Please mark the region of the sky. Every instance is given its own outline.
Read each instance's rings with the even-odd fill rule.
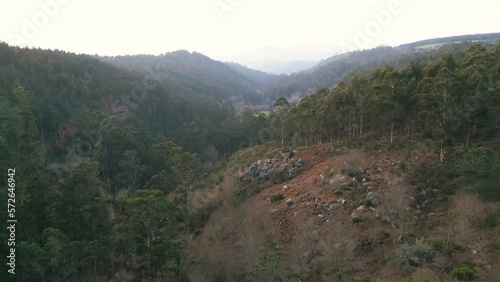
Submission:
[[[160,54],[181,49],[199,52],[218,60],[245,61],[267,56],[292,60],[317,60],[337,53],[358,49],[366,49],[382,45],[395,46],[405,43],[431,38],[480,33],[500,32],[500,0],[459,1],[441,0],[351,0],[347,1],[329,0],[137,0],[0,0],[0,41],[15,45],[63,50],[78,53],[107,55],[148,54]]]

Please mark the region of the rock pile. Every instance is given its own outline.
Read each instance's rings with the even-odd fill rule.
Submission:
[[[271,158],[263,160],[260,160],[252,164],[248,169],[247,175],[243,175],[239,178],[242,183],[248,177],[261,179],[268,180],[273,178],[278,174],[291,177],[296,176],[300,170],[305,168],[305,164],[304,161],[298,158],[298,151],[294,151],[290,153],[281,154],[282,158]]]

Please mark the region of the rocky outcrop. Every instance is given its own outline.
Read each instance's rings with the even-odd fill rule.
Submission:
[[[279,174],[287,178],[289,177],[293,177],[299,174],[300,170],[305,169],[305,162],[301,159],[297,159],[298,151],[293,151],[293,153],[282,154],[283,159],[271,158],[257,161],[248,167],[248,171],[246,175],[240,175],[240,181],[243,182],[249,177],[253,179],[265,180],[269,180],[274,178]]]

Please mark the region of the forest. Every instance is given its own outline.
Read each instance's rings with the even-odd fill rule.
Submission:
[[[314,274],[294,270],[290,261],[294,255],[265,247],[250,264],[230,270],[228,261],[215,266],[203,263],[193,242],[207,230],[214,217],[224,218],[224,206],[242,205],[251,210],[251,200],[269,185],[253,181],[239,183],[249,166],[260,158],[250,154],[235,164],[245,150],[266,147],[288,154],[298,149],[323,146],[330,155],[342,148],[379,152],[393,152],[420,147],[439,156],[433,162],[444,176],[437,180],[449,198],[463,190],[477,194],[480,200],[494,204],[500,202],[500,161],[498,149],[500,133],[500,43],[460,44],[401,58],[394,64],[346,65],[333,86],[330,79],[320,80],[322,86],[295,103],[291,99],[295,74],[290,77],[289,88],[277,87],[285,78],[253,72],[242,67],[220,63],[206,77],[204,68],[193,70],[200,65],[213,66],[207,57],[197,53],[197,60],[182,51],[155,61],[155,57],[103,58],[51,50],[20,48],[0,43],[0,164],[5,185],[14,182],[17,225],[16,248],[16,279],[2,270],[0,281],[385,281],[381,280],[355,280],[363,271],[344,268],[316,267]],[[195,196],[221,187],[231,182],[227,198],[197,202]],[[481,250],[491,258],[498,258],[500,242],[492,243]],[[499,230],[500,212],[488,213],[490,230]],[[1,228],[0,243],[2,254],[8,253],[8,229]],[[253,106],[260,104],[262,98],[272,102],[269,113],[256,111]],[[193,279],[211,268],[226,274]],[[280,174],[272,183],[280,185],[293,177]],[[7,210],[7,192],[0,194],[3,212]],[[14,181],[8,180],[8,169],[15,169]],[[148,76],[144,66],[151,68],[160,67]],[[7,260],[4,254],[0,263],[5,267]],[[225,228],[238,229],[237,222]],[[302,74],[301,79],[308,79],[312,74]]]

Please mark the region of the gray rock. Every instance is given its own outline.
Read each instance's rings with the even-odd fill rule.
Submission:
[[[286,205],[289,207],[291,207],[294,203],[294,201],[290,198],[286,201]]]
[[[304,162],[300,159],[295,163],[295,167],[299,168],[303,168],[304,166]]]
[[[288,166],[286,164],[282,164],[282,166],[281,164],[278,170],[278,172],[287,172],[288,170]]]
[[[378,192],[369,192],[366,197],[366,200],[369,200],[374,206],[378,206],[380,204],[380,200],[381,196]]]
[[[275,174],[276,170],[275,168],[271,168],[267,171],[267,175],[268,179],[269,179],[273,178],[274,174]]]
[[[345,183],[341,184],[339,188],[342,190],[349,190],[350,188],[350,184],[348,183]]]
[[[297,172],[297,168],[293,168],[289,170],[288,173],[290,176],[294,176],[297,175],[298,171]]]
[[[252,165],[249,169],[249,174],[253,176],[257,176],[258,174],[259,167],[256,165]]]
[[[330,180],[329,183],[330,185],[334,187],[338,187],[346,183],[345,179],[346,178],[338,175],[337,176]]]

